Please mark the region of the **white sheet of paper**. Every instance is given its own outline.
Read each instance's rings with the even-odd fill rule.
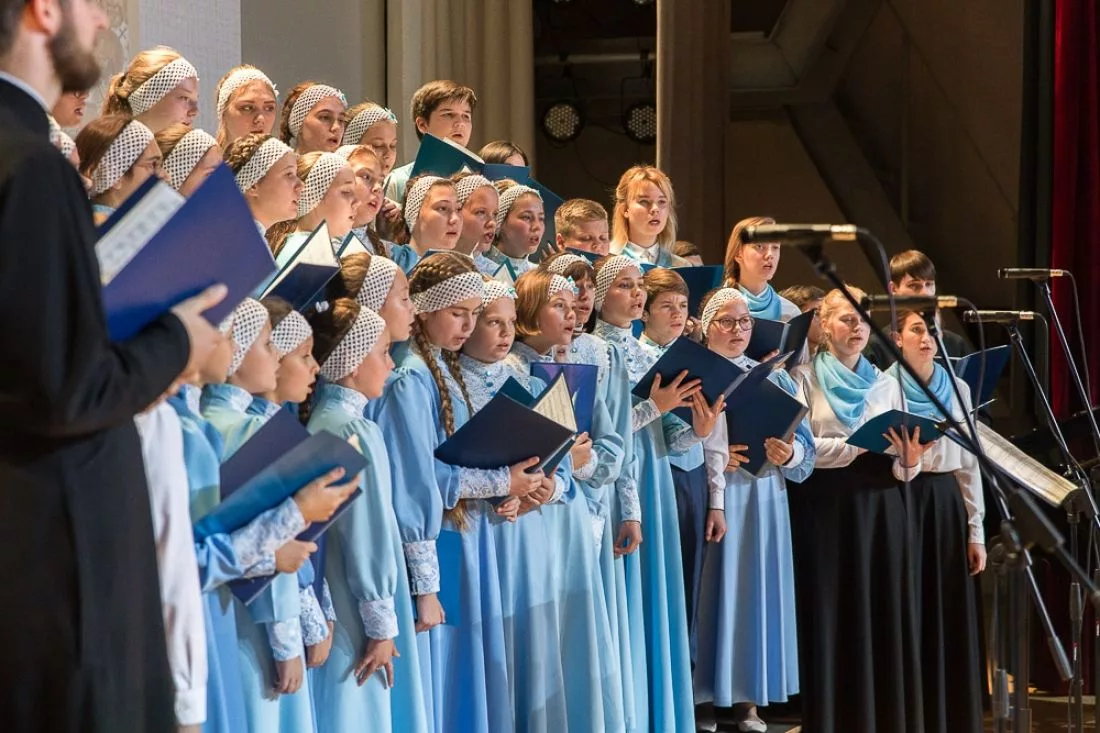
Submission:
[[[157,184],[101,238],[96,243],[95,250],[101,273],[101,285],[106,286],[118,275],[164,226],[184,204],[186,199],[164,182]]]
[[[572,397],[567,383],[563,376],[559,375],[549,387],[542,394],[534,406],[533,410],[575,433],[577,432],[577,424]]]

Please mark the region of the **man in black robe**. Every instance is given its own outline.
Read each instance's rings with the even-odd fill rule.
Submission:
[[[0,573],[0,731],[91,731],[109,733],[174,730],[173,689],[168,667],[149,502],[134,417],[209,354],[218,334],[200,315],[225,295],[220,286],[178,306],[127,343],[110,343],[103,310],[90,207],[77,171],[49,143],[46,111],[63,91],[90,88],[99,74],[92,52],[95,35],[107,22],[94,0],[0,0],[0,339],[0,542],[5,549]]]

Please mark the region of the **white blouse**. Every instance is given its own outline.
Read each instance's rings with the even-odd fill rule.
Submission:
[[[849,465],[866,450],[848,444],[847,440],[854,431],[841,421],[836,415],[817,379],[812,362],[792,369],[790,373],[798,386],[801,399],[809,408],[808,418],[814,437],[816,452],[815,467],[825,469],[841,468]],[[860,423],[867,417],[866,410]]]

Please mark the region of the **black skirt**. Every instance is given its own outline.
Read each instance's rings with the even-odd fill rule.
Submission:
[[[980,664],[979,660],[980,632],[973,582],[969,574],[967,555],[968,531],[966,510],[957,480],[952,473],[921,473],[910,485],[914,522],[914,571],[923,690],[925,730],[929,733],[978,733],[982,732]]]
[[[845,469],[818,469],[802,484],[788,483],[794,557],[798,619],[802,729],[808,733],[901,733],[922,731],[921,685],[911,559],[907,551],[906,506],[891,469],[891,458],[865,453]]]

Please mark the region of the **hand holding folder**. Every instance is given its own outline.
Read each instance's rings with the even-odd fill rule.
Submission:
[[[749,459],[739,467],[757,478],[773,465],[768,458],[765,443],[768,438],[777,438],[788,442],[808,410],[801,401],[767,378],[746,383],[745,387],[737,391],[736,400],[727,400],[726,415],[729,445],[744,445],[748,448],[741,453]]]
[[[801,354],[806,343],[814,316],[813,311],[807,311],[786,322],[758,318],[754,319],[753,329],[745,354],[751,358],[758,360],[775,351]]]
[[[944,435],[941,423],[933,419],[894,409],[883,413],[868,420],[847,439],[846,443],[878,454],[886,454],[892,445],[886,435],[891,428],[901,437],[903,429],[905,436],[910,436],[916,428],[920,428],[920,437],[922,445],[933,442]]]

